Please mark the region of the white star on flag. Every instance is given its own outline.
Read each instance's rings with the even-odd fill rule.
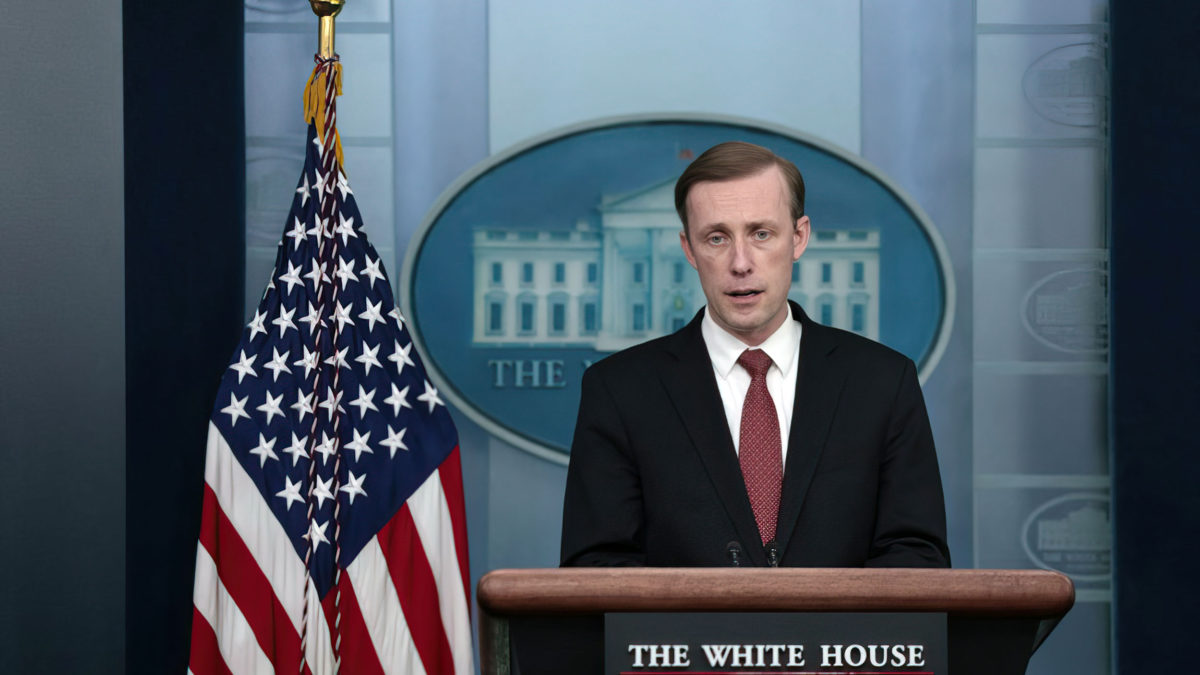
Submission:
[[[272,397],[268,390],[265,394],[265,402],[261,405],[256,407],[255,409],[266,414],[267,425],[269,425],[274,415],[285,416],[280,405],[285,395],[281,393],[277,398]]]
[[[291,444],[281,452],[292,455],[293,461],[293,468],[297,465],[301,458],[308,459],[309,455],[306,449],[304,440],[300,439],[293,431],[291,434]]]
[[[385,276],[380,270],[381,259],[377,258],[369,260],[366,266],[362,271],[362,274],[370,279],[369,285],[373,287],[376,281],[384,280]]]
[[[403,330],[404,326],[404,320],[402,315],[400,312],[398,307],[393,307],[393,309],[387,313],[395,319],[397,326],[398,330]]]
[[[318,508],[323,507],[325,499],[333,499],[334,496],[330,489],[333,482],[332,476],[327,480],[323,480],[318,476],[316,481],[316,485],[313,490],[313,495],[318,501]]]
[[[294,218],[295,223],[293,229],[287,232],[286,235],[294,240],[294,249],[299,249],[301,242],[307,240],[307,236],[303,224],[298,217]],[[305,199],[307,199],[307,194],[305,194]]]
[[[271,323],[279,326],[280,332],[280,337],[283,337],[288,329],[297,330],[292,318],[295,313],[295,308],[288,310],[281,306],[279,316]]]
[[[315,391],[305,396],[302,391],[297,390],[297,401],[289,407],[298,411],[298,421],[302,423],[306,414],[315,415],[315,410],[314,399]]]
[[[343,214],[339,213],[338,216],[340,223],[335,229],[335,234],[342,234],[342,244],[346,246],[349,237],[357,237],[357,233],[353,230],[354,219],[353,217],[345,218]]]
[[[321,245],[324,237],[327,224],[327,219],[323,219],[318,216],[314,220],[313,226],[307,230],[307,234],[315,236],[317,246]],[[329,277],[324,277],[327,282]],[[314,278],[314,286],[316,282]]]
[[[324,178],[318,168],[314,168],[314,180],[310,187],[316,194],[318,199],[324,182]],[[313,142],[318,146],[318,154],[322,151],[320,144],[316,141]]]
[[[414,366],[415,364],[410,355],[412,347],[411,341],[407,347],[401,347],[399,340],[394,340],[394,350],[392,354],[388,356],[388,360],[396,364],[398,374],[402,373],[405,365]]]
[[[302,481],[292,482],[290,477],[285,476],[285,488],[274,495],[283,498],[287,500],[285,510],[289,510],[294,502],[304,503],[305,499],[300,494],[300,489],[302,485]]]
[[[300,321],[308,324],[310,336],[314,332],[318,324],[323,326],[324,322],[321,318],[321,314],[323,310],[323,306],[319,307],[315,307],[310,300],[308,303],[308,312]]]
[[[339,173],[337,180],[337,187],[341,192],[343,201],[348,194],[353,194],[353,190],[351,190],[346,177],[344,173]]]
[[[291,365],[299,366],[303,366],[305,370],[305,380],[307,380],[311,373],[317,366],[319,356],[319,352],[309,350],[307,345],[303,345],[304,355],[302,359],[296,361]]]
[[[373,348],[368,345],[364,342],[362,345],[362,353],[353,360],[364,365],[364,373],[369,375],[372,366],[378,367],[382,367],[377,357],[380,345],[377,345]]]
[[[381,314],[382,301],[372,304],[369,300],[365,302],[367,309],[357,317],[368,321],[368,333],[374,330],[374,326],[377,321],[382,323],[384,320]]]
[[[273,381],[277,382],[281,370],[291,374],[291,370],[286,364],[286,359],[290,354],[290,350],[286,350],[282,355],[278,352],[278,349],[273,347],[273,359],[263,366],[265,368],[273,371]]]
[[[404,443],[403,438],[408,428],[402,428],[397,432],[389,426],[388,429],[388,437],[385,441],[380,441],[380,445],[389,448],[390,452],[390,457],[394,459],[397,449],[408,450],[408,446]]]
[[[445,405],[439,396],[437,389],[427,380],[425,380],[425,392],[418,396],[418,400],[428,403],[429,409],[430,414],[437,405]]]
[[[312,282],[314,289],[318,287],[322,281],[329,282],[330,280],[328,276],[325,272],[318,264],[314,258],[312,269],[304,275],[304,278],[308,279]]]
[[[325,363],[329,365],[334,365],[339,368],[350,368],[345,358],[348,351],[349,347],[344,348],[336,351],[335,354],[325,359]]]
[[[352,310],[353,302],[348,306],[343,306],[340,301],[336,303],[335,314],[335,320],[337,321],[339,331],[343,329],[346,324],[355,325],[350,315]]]
[[[250,416],[245,412],[244,407],[248,399],[248,396],[239,400],[231,392],[230,399],[230,404],[219,412],[225,413],[230,415],[230,422],[231,426],[235,426],[240,416],[250,420]]]
[[[364,435],[359,433],[358,429],[352,429],[353,439],[351,443],[347,443],[342,447],[355,451],[355,462],[360,461],[362,452],[373,454],[373,450],[369,447],[368,443],[370,435],[369,431]]]
[[[378,407],[372,402],[376,391],[375,388],[367,392],[363,386],[359,384],[359,393],[358,398],[350,402],[350,405],[359,407],[359,417],[362,418],[368,409],[378,411]]]
[[[349,502],[353,504],[356,495],[368,496],[362,487],[366,474],[356,477],[352,470],[348,470],[348,485],[341,486],[340,490],[347,493]]]
[[[258,377],[253,367],[253,363],[258,355],[248,356],[243,349],[237,363],[229,365],[229,368],[238,372],[238,383],[241,384],[244,376],[249,375],[252,377]]]
[[[328,521],[320,524],[314,519],[307,534],[304,535],[304,538],[309,540],[314,551],[318,548],[321,543],[329,543],[324,533],[328,525]]]
[[[335,445],[335,439],[322,432],[322,441],[314,447],[314,451],[322,456],[322,465],[326,464],[331,457],[335,454],[334,443]]]
[[[407,401],[407,395],[410,387],[406,385],[402,390],[397,388],[395,384],[391,384],[392,394],[384,400],[384,404],[389,404],[393,406],[393,417],[398,416],[401,408],[411,408],[411,406]]]
[[[336,268],[334,274],[341,282],[343,291],[345,289],[350,280],[358,281],[358,277],[354,272],[355,261],[342,258]]]
[[[266,335],[267,331],[264,325],[266,314],[256,310],[255,314],[248,326],[251,332],[249,337],[251,341],[260,332]]]
[[[287,283],[287,294],[290,294],[296,285],[305,285],[299,274],[300,268],[296,267],[291,261],[287,261],[288,268],[287,272],[279,277],[279,281]]]
[[[253,455],[259,456],[260,460],[260,467],[263,466],[268,458],[278,460],[278,457],[273,449],[277,439],[267,440],[264,435],[259,433],[259,445],[248,452]]]
[[[339,391],[335,393],[333,389],[330,388],[326,399],[317,405],[326,409],[330,420],[333,417],[335,409],[339,411],[344,411],[344,409],[340,404],[343,392]]]

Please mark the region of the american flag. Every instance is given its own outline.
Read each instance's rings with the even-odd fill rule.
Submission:
[[[305,165],[279,247],[272,279],[223,376],[209,428],[201,529],[197,554],[190,667],[191,673],[472,673],[466,530],[457,434],[440,393],[429,380],[393,298],[379,255],[366,239],[354,196],[331,150],[310,123]]]

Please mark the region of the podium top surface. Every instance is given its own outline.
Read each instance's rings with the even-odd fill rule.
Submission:
[[[945,612],[955,616],[1054,618],[1062,617],[1074,603],[1074,586],[1068,577],[1056,572],[1035,570],[746,568],[623,568],[509,569],[490,572],[479,581],[476,599],[483,610],[494,615],[535,614],[590,614],[614,611],[714,611]]]

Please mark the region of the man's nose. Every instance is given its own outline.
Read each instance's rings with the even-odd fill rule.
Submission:
[[[735,238],[732,242],[731,272],[738,275],[748,274],[752,269],[752,265],[749,242],[741,238]]]

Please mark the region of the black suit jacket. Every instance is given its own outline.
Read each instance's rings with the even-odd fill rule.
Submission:
[[[729,543],[739,542],[744,566],[768,564],[745,487],[701,329],[702,312],[681,331],[614,354],[591,366],[583,376],[581,404],[571,452],[564,507],[561,561],[565,565],[729,566]],[[781,565],[833,567],[949,567],[943,494],[931,430],[912,360],[888,348],[848,332],[815,324],[793,303],[792,315],[803,323],[797,381],[776,537]]]

